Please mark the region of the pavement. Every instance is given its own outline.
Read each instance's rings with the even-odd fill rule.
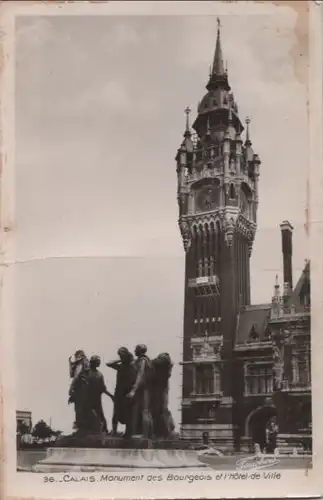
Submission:
[[[34,465],[41,460],[43,460],[46,456],[46,450],[18,450],[17,453],[17,470],[22,471],[30,471],[32,470],[32,466]]]
[[[312,457],[308,455],[263,455],[245,454],[220,456],[204,454],[206,455],[200,457],[201,462],[215,470],[227,470],[225,471],[238,470],[246,472],[255,469],[278,470],[307,470],[312,468]]]
[[[256,462],[257,458],[252,455],[240,455],[211,456],[205,455],[200,458],[205,465],[215,470],[237,470],[237,461],[240,461],[240,465],[239,469],[244,471],[251,470],[255,465],[258,469]],[[276,462],[269,456],[264,455],[263,458],[267,463],[262,462],[262,468],[274,470],[290,469],[308,469],[312,467],[312,461],[311,456],[286,456],[276,457]],[[17,454],[17,470],[23,472],[31,472],[34,465],[46,457],[46,450],[19,450]],[[109,470],[121,470],[117,467],[114,469],[113,467]],[[258,460],[258,466],[261,465]],[[269,463],[271,459],[273,463]],[[125,469],[122,470],[126,473]]]

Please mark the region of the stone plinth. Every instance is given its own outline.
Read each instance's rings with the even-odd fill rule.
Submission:
[[[198,459],[197,451],[191,450],[167,449],[133,449],[125,448],[121,449],[105,448],[90,448],[54,447],[47,450],[46,458],[38,463],[32,468],[34,472],[50,473],[51,472],[67,472],[71,471],[80,472],[88,472],[122,470],[172,469],[190,468],[193,469],[207,466]]]
[[[177,438],[166,440],[151,440],[135,437],[128,439],[118,436],[112,436],[108,434],[81,435],[76,433],[68,436],[62,436],[56,443],[54,447],[48,449],[46,457],[33,467],[33,471],[40,472],[95,471],[115,470],[154,469],[173,469],[207,467],[198,458],[198,452],[193,449],[191,444],[186,441]]]
[[[145,439],[141,437],[133,437],[128,439],[118,436],[114,436],[107,434],[95,434],[83,436],[78,434],[71,434],[73,435],[63,436],[56,441],[54,447],[63,448],[94,448],[117,449],[160,449],[183,450],[187,450],[192,449],[192,444],[184,440],[178,439],[156,440]]]

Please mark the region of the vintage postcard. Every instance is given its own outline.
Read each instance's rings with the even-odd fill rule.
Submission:
[[[6,2],[1,7],[2,44],[1,89],[1,427],[3,437],[1,483],[3,498],[162,498],[313,497],[322,495],[323,434],[321,421],[322,339],[322,130],[322,7],[319,2],[114,2]]]

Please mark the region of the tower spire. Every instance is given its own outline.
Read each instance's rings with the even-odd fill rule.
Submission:
[[[231,89],[228,83],[228,79],[227,70],[225,67],[222,49],[221,40],[221,25],[220,20],[221,19],[217,18],[217,32],[216,43],[212,65],[210,69],[209,81],[206,87],[209,90],[214,89],[220,87],[228,91]]]
[[[212,74],[221,75],[225,74],[226,73],[224,67],[223,56],[221,42],[221,35],[220,31],[221,25],[220,20],[221,19],[217,18],[217,26],[218,24],[217,32],[217,36],[216,45],[213,62],[212,70]]]

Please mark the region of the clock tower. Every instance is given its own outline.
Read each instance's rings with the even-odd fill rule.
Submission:
[[[204,432],[223,447],[233,448],[235,439],[235,392],[233,350],[240,308],[250,304],[250,257],[256,229],[256,220],[258,200],[259,158],[253,151],[249,129],[249,119],[245,119],[246,127],[245,131],[239,116],[238,106],[228,80],[228,74],[223,62],[219,19],[213,64],[206,87],[207,92],[199,103],[196,117],[191,130],[190,121],[190,109],[186,108],[186,125],[183,140],[176,157],[178,186],[179,224],[185,252],[185,292],[183,350],[182,437],[192,440],[200,440]]]

